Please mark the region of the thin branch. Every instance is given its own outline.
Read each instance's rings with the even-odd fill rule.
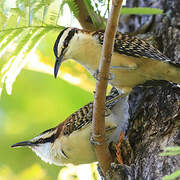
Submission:
[[[117,27],[120,11],[122,4],[123,0],[113,0],[112,2],[112,6],[110,14],[108,19],[103,46],[101,58],[99,68],[99,81],[97,81],[96,86],[96,90],[94,103],[93,116],[93,139],[98,143],[96,144],[95,145],[95,149],[97,157],[98,160],[101,168],[104,174],[109,170],[111,162],[112,162],[112,158],[108,149],[107,142],[106,144],[105,137],[105,121],[104,116],[106,91],[107,87],[110,68],[111,58],[113,47],[115,34],[117,30]]]

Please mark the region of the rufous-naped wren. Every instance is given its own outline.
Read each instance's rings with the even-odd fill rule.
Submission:
[[[30,140],[17,143],[10,147],[22,147],[26,146],[30,148],[43,160],[51,164],[60,165],[74,164],[74,165],[91,163],[97,161],[95,153],[94,148],[90,141],[92,129],[92,121],[93,107],[93,103],[91,102],[80,109],[71,115],[64,121],[54,128],[45,131],[36,137]],[[106,136],[108,144],[111,142],[117,143],[120,133],[126,129],[129,116],[128,109],[128,96],[114,100],[119,96],[120,91],[113,87],[110,93],[106,98],[105,119],[105,126]]]
[[[134,36],[117,32],[115,37],[114,48],[112,55],[112,59],[111,64],[110,71],[114,78],[108,82],[115,87],[123,90],[128,93],[131,89],[137,85],[141,85],[147,81],[156,80],[166,80],[175,83],[180,84],[180,64],[174,62],[164,55],[157,49],[147,42]],[[56,77],[60,66],[62,62],[68,59],[73,59],[82,65],[92,74],[96,73],[98,69],[101,55],[104,36],[104,31],[93,31],[83,30],[75,28],[66,28],[62,30],[56,40],[54,47],[54,52],[56,59],[54,70],[54,76]]]

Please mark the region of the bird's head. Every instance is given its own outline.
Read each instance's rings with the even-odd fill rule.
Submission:
[[[83,29],[73,28],[68,27],[61,31],[55,42],[54,47],[54,54],[56,58],[54,69],[54,75],[56,79],[58,72],[62,62],[68,59],[73,59],[80,64],[84,66],[90,71],[92,69],[87,67],[89,60],[94,66],[94,62],[92,60],[95,56],[100,57],[96,53],[100,54],[101,50],[97,51],[101,45],[96,42],[98,42],[98,38],[96,36],[96,32],[91,31]]]
[[[53,163],[54,164],[59,165],[61,164],[56,162],[56,158],[58,155],[60,159],[65,159],[67,158],[63,151],[61,149],[61,144],[57,140],[59,136],[60,133],[57,126],[56,128],[52,128],[48,130],[45,131],[39,135],[28,141],[23,141],[12,145],[11,147],[24,147],[26,146],[30,148],[44,161],[51,164]]]
[[[54,75],[56,79],[58,72],[58,71],[63,60],[67,59],[66,58],[67,50],[68,52],[70,42],[75,34],[78,30],[77,28],[66,28],[60,32],[59,36],[58,36],[54,45],[54,54],[56,58],[54,69]]]

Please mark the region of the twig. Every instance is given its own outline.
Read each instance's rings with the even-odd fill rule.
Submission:
[[[99,81],[97,81],[96,86],[96,90],[94,103],[93,116],[93,139],[98,143],[95,146],[96,155],[103,173],[105,175],[109,168],[112,161],[112,158],[107,145],[105,138],[105,121],[104,116],[106,91],[107,87],[110,68],[111,58],[114,43],[114,39],[116,31],[117,31],[117,27],[120,11],[122,4],[123,0],[113,0],[112,2],[112,6],[111,11],[109,16],[105,33],[104,41],[103,46],[101,58],[99,68]]]

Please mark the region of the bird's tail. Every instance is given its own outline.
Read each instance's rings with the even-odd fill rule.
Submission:
[[[152,75],[151,73],[152,79],[153,80],[165,80],[173,83],[180,84],[180,64],[176,63],[170,61],[166,62],[159,61],[158,63],[157,60],[155,64],[152,64],[151,69]]]
[[[165,78],[164,79],[170,82],[177,83],[175,84],[180,84],[180,63],[168,62],[167,64],[167,68],[166,66],[164,70],[165,75],[164,73],[165,77],[164,75]]]

